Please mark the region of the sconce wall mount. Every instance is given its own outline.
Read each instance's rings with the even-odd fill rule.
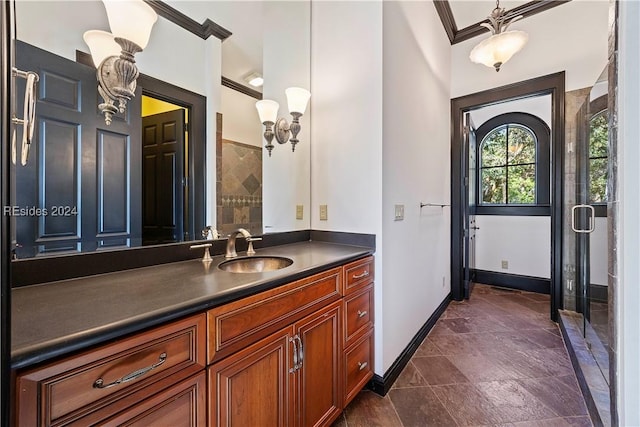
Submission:
[[[277,118],[277,113],[279,108],[279,104],[272,100],[263,100],[256,102],[256,107],[258,111],[261,121],[265,127],[264,137],[267,142],[265,146],[270,156],[274,147],[272,143],[274,137],[279,144],[284,144],[290,141],[292,145],[292,151],[295,151],[295,146],[299,141],[297,137],[301,130],[300,119],[304,113],[311,95],[306,89],[293,87],[287,89],[285,92],[287,96],[289,110],[292,117],[291,124],[284,118]]]
[[[141,0],[127,0],[123,1],[103,0],[108,16],[110,25],[115,34],[103,31],[93,30],[87,31],[84,35],[84,39],[90,49],[94,63],[97,69],[98,91],[104,101],[97,106],[104,115],[106,124],[110,126],[114,113],[125,113],[127,104],[135,95],[136,81],[140,73],[135,62],[135,54],[141,52],[146,46],[153,26],[157,19],[157,15],[153,9]]]

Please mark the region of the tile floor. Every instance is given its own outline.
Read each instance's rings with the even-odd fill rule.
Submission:
[[[370,391],[362,391],[337,420],[333,427],[456,426],[525,426],[529,427],[592,426],[557,324],[548,320],[549,296],[517,291],[508,291],[483,285],[475,285],[470,301],[452,302],[396,381],[389,393],[383,398]]]

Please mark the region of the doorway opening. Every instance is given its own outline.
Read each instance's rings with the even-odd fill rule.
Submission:
[[[482,253],[473,249],[478,238],[473,234],[478,230],[495,240],[498,236],[491,236],[491,228],[495,229],[495,219],[505,215],[511,216],[512,228],[524,232],[532,226],[521,222],[547,222],[547,263],[540,268],[548,270],[547,277],[539,278],[536,274],[524,271],[518,278],[524,288],[551,293],[550,318],[555,321],[562,304],[562,164],[564,141],[564,72],[452,99],[452,163],[451,226],[452,238],[451,257],[452,297],[457,300],[468,298],[473,280],[501,286],[509,284],[509,275],[494,273],[487,277],[489,273],[474,268],[473,262],[484,262],[477,257]],[[550,99],[548,107],[549,126],[546,131],[552,144],[545,146],[541,139],[545,126],[527,117],[506,117],[495,112],[507,103],[517,101],[530,102],[533,98]],[[500,117],[504,123],[485,121],[486,126],[476,139],[473,132],[474,110],[477,118],[479,111],[491,113],[488,118]],[[509,259],[497,259],[497,270],[509,269]],[[540,166],[546,164],[549,168],[546,174]],[[483,213],[482,224],[478,224],[479,213]],[[509,139],[510,126],[512,130],[511,143]]]
[[[141,74],[138,79],[138,85],[141,89],[142,107],[142,165],[141,171],[143,186],[142,202],[143,222],[142,240],[144,245],[157,244],[200,239],[202,231],[205,227],[206,209],[206,125],[206,97],[157,79]]]
[[[185,232],[188,228],[188,195],[185,190],[185,185],[188,174],[189,109],[148,95],[142,95],[141,103],[142,131],[142,245],[170,243],[189,239]]]

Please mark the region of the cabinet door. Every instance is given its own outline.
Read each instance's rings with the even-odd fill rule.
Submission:
[[[340,366],[342,337],[340,333],[341,329],[341,302],[338,301],[294,324],[295,337],[299,337],[302,343],[302,356],[298,358],[302,366],[298,369],[296,377],[297,423],[303,427],[329,425],[341,412],[342,405],[341,377]]]
[[[209,415],[210,425],[243,427],[252,426],[292,426],[291,384],[294,373],[289,371],[293,353],[292,330],[289,326],[209,367]]]
[[[148,427],[156,426],[161,427],[165,426],[180,427],[206,427],[206,377],[203,370],[202,373],[178,384],[151,397],[105,422],[104,427],[115,426]]]

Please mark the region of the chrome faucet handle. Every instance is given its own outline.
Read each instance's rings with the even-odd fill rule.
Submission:
[[[211,243],[207,243],[205,244],[192,245],[191,244],[190,249],[194,249],[205,248],[204,254],[202,259],[202,263],[203,262],[207,263],[212,261],[212,257],[211,257],[209,249],[212,245]]]
[[[260,237],[249,237],[245,239],[248,242],[248,246],[247,255],[255,255],[256,252],[255,251],[253,247],[253,242],[256,241],[260,241],[263,239]]]

